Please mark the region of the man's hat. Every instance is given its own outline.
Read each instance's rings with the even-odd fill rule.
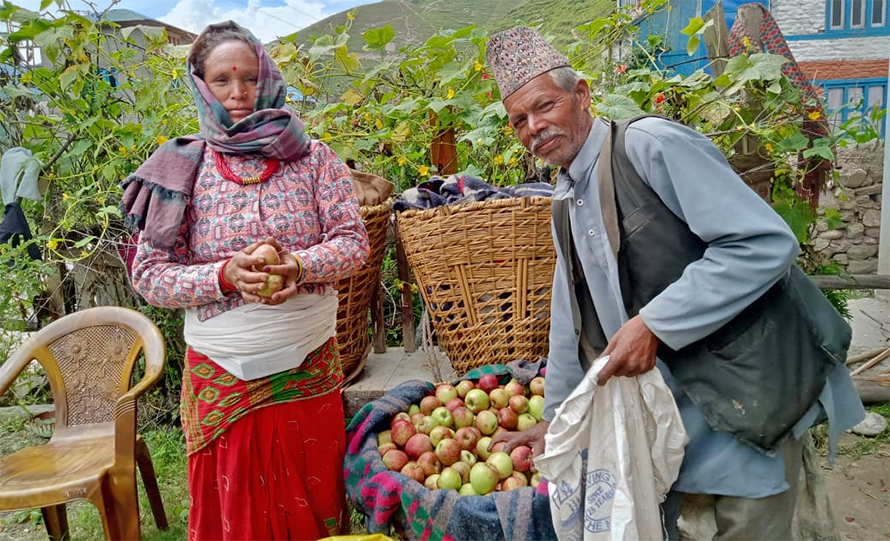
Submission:
[[[539,75],[557,68],[570,66],[568,59],[554,48],[533,28],[518,26],[491,36],[487,48],[486,57],[500,90],[502,100]]]

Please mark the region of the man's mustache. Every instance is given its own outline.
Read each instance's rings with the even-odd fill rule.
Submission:
[[[561,136],[565,133],[561,130],[550,128],[532,137],[532,141],[531,150],[535,154],[537,147],[549,139],[556,136]]]

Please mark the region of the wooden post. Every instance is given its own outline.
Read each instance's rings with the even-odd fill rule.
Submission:
[[[703,17],[706,23],[709,21],[714,21],[712,25],[704,30],[703,35],[704,42],[709,58],[712,60],[711,67],[714,78],[718,77],[724,73],[729,54],[728,43],[728,38],[729,34],[722,4],[719,0]]]
[[[413,307],[413,293],[410,285],[412,281],[410,270],[405,252],[401,242],[399,232],[398,223],[397,221],[394,228],[395,234],[395,241],[397,260],[398,277],[401,283],[401,311],[403,347],[406,353],[416,352],[415,333],[415,325]]]
[[[454,130],[451,126],[437,133],[432,141],[431,146],[431,162],[436,168],[439,175],[444,176],[454,174],[458,172],[458,159],[456,151],[456,146]],[[435,113],[431,112],[429,116],[430,124],[433,128],[438,128],[438,117]]]

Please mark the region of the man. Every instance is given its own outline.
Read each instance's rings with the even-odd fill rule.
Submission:
[[[717,539],[790,539],[802,450],[800,439],[807,428],[827,415],[833,440],[865,415],[843,363],[850,332],[815,289],[818,300],[799,282],[801,275],[794,265],[799,243],[784,221],[740,179],[708,138],[680,124],[652,116],[633,122],[619,138],[610,123],[590,116],[590,86],[572,70],[567,60],[531,28],[517,27],[492,36],[486,53],[510,121],[523,144],[545,162],[560,167],[554,198],[554,239],[558,255],[551,300],[551,325],[544,422],[523,433],[495,438],[507,441],[507,450],[521,443],[530,444],[536,456],[543,451],[543,437],[556,409],[578,383],[598,353],[611,356],[597,382],[604,386],[611,377],[634,377],[657,366],[673,393],[690,439],[680,474],[662,508],[670,539],[678,538],[676,523],[683,494],[710,494],[718,530]],[[785,310],[795,306],[782,295],[800,290],[805,303],[813,303],[828,328],[831,355],[823,363],[795,358],[790,375],[782,360],[761,354],[766,344],[792,350],[801,346],[791,338],[803,332],[794,321],[808,318]],[[745,407],[757,408],[757,400],[734,404],[715,393],[714,384],[762,398],[779,412],[784,400],[794,412],[789,419],[766,417],[766,426],[747,426]],[[607,139],[610,147],[623,148],[632,170],[598,159]],[[600,167],[613,167],[615,197],[603,197]],[[629,213],[628,185],[652,200]],[[781,396],[757,395],[760,386],[781,389]],[[794,377],[799,377],[804,403],[797,395]],[[682,261],[673,251],[698,254]],[[746,348],[757,353],[752,360],[745,357]],[[778,384],[769,376],[774,363]],[[752,362],[750,370],[740,360]]]

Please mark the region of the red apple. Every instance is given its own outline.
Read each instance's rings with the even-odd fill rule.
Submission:
[[[478,462],[471,468],[470,475],[470,483],[473,489],[477,494],[484,495],[493,491],[499,481],[499,472],[493,467],[488,464],[482,462]]]
[[[451,428],[442,426],[437,426],[430,431],[430,438],[431,442],[435,447],[441,440],[446,439],[453,438],[454,432]]]
[[[484,437],[483,436],[483,435],[479,429],[475,427],[475,423],[474,425],[469,427],[469,428],[475,432],[478,438]]]
[[[452,399],[458,397],[458,393],[456,389],[453,385],[446,383],[439,385],[436,389],[436,397],[440,400],[442,404],[446,404]]]
[[[399,449],[398,448],[395,443],[391,442],[383,444],[383,445],[378,447],[378,450],[382,458],[389,450],[395,449]]]
[[[393,418],[391,421],[391,427],[396,421],[401,420],[405,420],[410,422],[410,414],[406,412],[398,412]]]
[[[465,398],[469,390],[475,388],[475,384],[470,380],[461,380],[456,387],[458,395],[461,399]]]
[[[545,392],[545,377],[538,376],[533,378],[529,384],[529,388],[532,395],[544,396]]]
[[[460,406],[451,411],[455,428],[459,429],[465,427],[472,426],[475,421],[475,415],[470,410],[463,406]]]
[[[434,449],[427,434],[418,433],[411,437],[405,445],[405,451],[409,458],[416,461],[421,455],[427,452],[432,452]]]
[[[462,399],[458,397],[451,399],[446,405],[445,403],[446,408],[453,413],[455,409],[459,407],[463,407],[464,403]]]
[[[416,461],[428,478],[431,475],[440,473],[442,466],[438,458],[433,451],[429,451],[423,453]]]
[[[498,471],[500,480],[502,481],[511,475],[513,471],[513,464],[508,454],[502,451],[492,452],[486,461],[486,463],[495,467]]]
[[[528,481],[523,473],[518,472],[514,471],[511,475],[502,481],[501,486],[503,491],[515,490],[516,489],[528,486]]]
[[[492,435],[498,426],[498,420],[497,416],[489,410],[482,410],[476,416],[476,420],[475,425],[483,435]]]
[[[520,472],[526,472],[530,470],[532,462],[532,450],[527,446],[521,445],[516,447],[511,451],[510,456],[513,463],[514,470]]]
[[[509,431],[512,431],[516,429],[518,421],[518,414],[509,408],[501,408],[498,413],[498,422],[501,427]]]
[[[509,404],[511,409],[518,414],[522,414],[528,412],[529,403],[529,399],[522,395],[512,395],[509,400]]]
[[[439,442],[435,449],[435,454],[443,466],[450,466],[460,460],[460,453],[461,449],[459,443],[453,439],[444,439]]]
[[[504,452],[505,447],[507,442],[503,441],[497,441],[499,442],[495,443],[491,446],[491,453],[498,452]]]
[[[515,379],[513,379],[505,385],[505,390],[510,396],[525,395],[525,387]]]
[[[400,473],[409,477],[422,484],[424,483],[425,477],[422,469],[418,466],[416,462],[410,461],[400,470]]]
[[[466,450],[471,451],[475,449],[479,438],[474,431],[473,431],[468,427],[464,427],[457,430],[455,433],[454,439],[458,442],[462,450]]]
[[[438,407],[442,406],[442,402],[435,396],[426,396],[421,400],[420,405],[420,411],[425,415],[429,415]]]
[[[403,419],[399,419],[393,423],[391,428],[392,440],[398,447],[403,447],[411,437],[416,434],[416,430],[412,423]]]
[[[499,386],[497,375],[489,374],[481,376],[477,384],[477,387],[483,390],[486,394],[492,392],[490,391]]]
[[[444,467],[438,477],[437,485],[439,489],[446,489],[458,490],[462,484],[462,480],[460,474],[450,467]]]
[[[422,412],[418,412],[410,415],[410,420],[415,429],[418,427],[425,416]]]
[[[409,461],[407,454],[400,450],[395,449],[387,452],[383,457],[383,463],[389,470],[396,471],[400,471]]]
[[[472,413],[477,414],[480,412],[489,408],[489,396],[486,392],[479,388],[477,388],[469,391],[465,399],[465,405]]]
[[[449,467],[460,474],[462,484],[469,482],[469,474],[471,470],[471,465],[463,461],[457,461]]]
[[[505,432],[509,432],[507,429],[499,425],[495,430],[495,432],[490,436],[495,437]],[[509,411],[509,408],[505,408],[508,409]]]
[[[510,396],[507,390],[503,388],[494,388],[489,394],[490,404],[497,408],[502,408],[507,407]]]

